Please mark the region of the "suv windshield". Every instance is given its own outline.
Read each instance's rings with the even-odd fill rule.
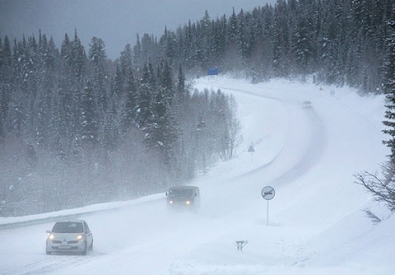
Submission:
[[[78,222],[57,222],[54,226],[52,232],[57,233],[81,233],[83,232],[83,228],[82,223]]]
[[[174,197],[192,197],[194,195],[194,191],[192,190],[170,190],[169,192],[169,196]]]

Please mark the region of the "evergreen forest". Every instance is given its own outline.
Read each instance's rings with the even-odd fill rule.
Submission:
[[[56,45],[51,36],[41,33],[10,41],[7,36],[0,38],[0,216],[15,216],[47,212],[116,200],[124,200],[163,191],[171,185],[184,184],[200,173],[206,173],[215,162],[228,160],[233,157],[242,138],[242,126],[237,118],[237,105],[233,97],[214,90],[197,91],[191,88],[190,81],[206,75],[208,68],[218,68],[220,74],[231,74],[258,82],[280,77],[305,81],[307,76],[317,83],[356,87],[363,94],[385,93],[389,77],[386,73],[393,62],[389,60],[391,48],[388,41],[394,33],[390,23],[394,18],[394,0],[278,0],[274,6],[267,5],[248,11],[235,11],[229,16],[211,19],[208,10],[197,23],[189,21],[175,30],[164,28],[164,32],[159,38],[148,34],[136,35],[136,45],[127,44],[116,60],[107,59],[105,43],[101,38],[93,37],[87,47],[82,44],[77,30],[72,34],[66,34],[60,46]]]

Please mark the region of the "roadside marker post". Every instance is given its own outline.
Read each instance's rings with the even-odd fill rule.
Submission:
[[[255,151],[255,150],[252,144],[251,144],[248,149],[248,151],[251,155],[251,162],[253,162],[253,154]]]

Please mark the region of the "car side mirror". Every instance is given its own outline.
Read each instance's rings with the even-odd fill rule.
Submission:
[[[165,195],[168,196],[168,192],[166,192]]]

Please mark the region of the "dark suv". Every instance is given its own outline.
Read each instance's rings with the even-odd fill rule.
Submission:
[[[166,192],[167,200],[167,205],[170,207],[184,207],[193,209],[197,209],[200,205],[200,192],[198,187],[194,186],[175,186],[177,187],[172,187]]]

